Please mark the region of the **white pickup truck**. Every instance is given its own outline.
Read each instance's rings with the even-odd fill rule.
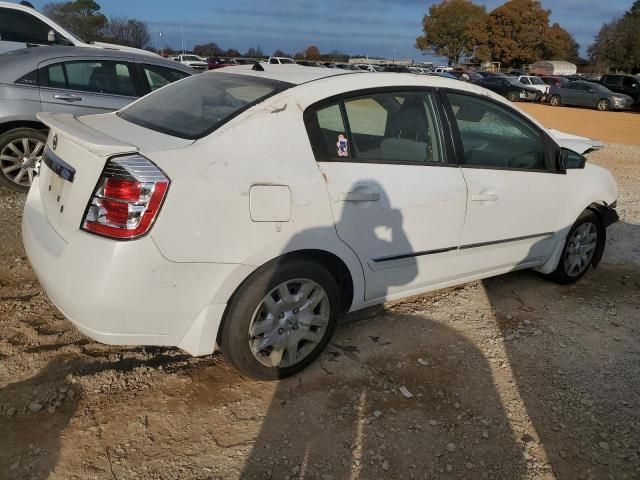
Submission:
[[[181,54],[175,57],[172,57],[172,60],[176,61],[182,64],[190,67],[198,71],[206,71],[208,68],[208,63],[203,58],[196,55],[190,54]]]

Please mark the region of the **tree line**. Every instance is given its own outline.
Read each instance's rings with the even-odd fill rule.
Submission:
[[[151,42],[148,26],[144,21],[122,17],[107,17],[101,13],[101,6],[93,0],[73,0],[75,1],[59,2],[46,4],[43,8],[43,13],[66,29],[77,35],[86,42],[97,41],[105,41],[138,48],[144,48]]]
[[[566,60],[574,62],[580,60],[578,44],[569,32],[557,23],[550,23],[551,11],[543,8],[539,0],[510,0],[488,13],[484,5],[477,4],[472,0],[443,0],[429,8],[428,14],[423,17],[423,34],[417,38],[415,46],[425,54],[433,54],[446,57],[450,64],[457,64],[463,59],[476,62],[497,61],[507,67],[533,63],[540,60]],[[640,70],[640,0],[636,0],[624,16],[603,25],[594,42],[588,49],[589,58],[600,71],[623,70],[634,72]]]
[[[470,0],[445,0],[431,6],[428,13],[423,19],[423,34],[417,38],[415,46],[425,54],[430,53],[446,57],[451,65],[459,63],[463,59],[478,61],[497,61],[506,66],[512,66],[534,62],[543,59],[577,60],[579,45],[567,31],[557,23],[550,24],[551,11],[543,8],[539,0],[510,0],[488,13],[484,5],[479,5]]]

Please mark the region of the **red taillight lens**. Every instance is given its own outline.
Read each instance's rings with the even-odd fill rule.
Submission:
[[[125,239],[137,238],[148,233],[158,213],[166,195],[170,182],[163,172],[147,159],[138,155],[119,157],[109,160],[88,207],[81,228],[89,232],[112,238]]]

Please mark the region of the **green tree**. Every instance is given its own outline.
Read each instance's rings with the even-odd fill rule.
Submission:
[[[640,17],[640,0],[635,0],[628,12],[626,12],[625,17],[633,16],[638,17]]]
[[[420,49],[424,54],[433,53],[447,57],[450,64],[458,63],[462,56],[470,56],[476,53],[476,48],[487,41],[485,28],[486,10],[484,6],[476,5],[470,0],[443,0],[439,3],[432,5],[429,9],[429,13],[423,17],[423,35],[416,38],[416,48]]]
[[[72,1],[46,4],[43,8],[43,13],[47,16],[85,41],[100,40],[108,21],[106,16],[100,12],[100,5],[93,0],[76,0]]]
[[[640,71],[640,15],[633,14],[631,9],[625,16],[604,24],[598,33],[593,44],[589,48],[588,52],[591,60],[603,71],[611,69],[627,71],[633,73]]]

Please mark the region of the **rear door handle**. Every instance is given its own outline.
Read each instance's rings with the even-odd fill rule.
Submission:
[[[70,94],[54,94],[54,99],[67,101],[70,102],[82,101],[82,97],[76,95]]]
[[[379,200],[381,194],[374,192],[344,192],[340,194],[340,201],[347,202],[371,202]]]
[[[471,196],[471,200],[475,202],[494,202],[498,200],[498,195],[492,192],[485,192],[478,194],[474,194]]]

